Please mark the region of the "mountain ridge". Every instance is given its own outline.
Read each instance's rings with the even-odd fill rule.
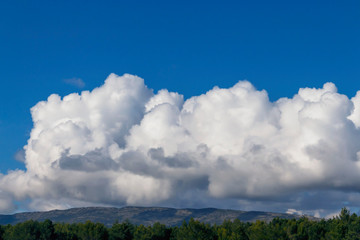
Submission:
[[[0,215],[0,225],[14,224],[30,220],[42,221],[49,219],[54,222],[75,223],[90,221],[102,223],[107,226],[110,226],[117,221],[120,222],[127,220],[134,224],[138,225],[142,224],[146,226],[151,225],[157,222],[170,226],[180,226],[184,220],[188,221],[193,218],[202,222],[212,224],[222,224],[224,220],[233,220],[238,219],[245,222],[252,222],[259,220],[268,222],[277,217],[289,219],[298,219],[303,217],[299,215],[258,211],[247,211],[227,209],[209,208],[203,208],[199,209],[191,208],[182,208],[182,209],[162,207],[146,207],[128,206],[123,208],[109,207],[89,207],[73,208],[62,210],[55,210],[36,212],[25,212],[8,215]],[[315,221],[317,218],[311,216],[305,216]]]

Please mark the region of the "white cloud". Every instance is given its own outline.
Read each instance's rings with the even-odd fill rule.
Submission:
[[[64,79],[63,81],[67,84],[80,88],[84,88],[85,87],[85,83],[81,78],[77,78],[73,77],[75,78]]]
[[[25,153],[24,149],[21,149],[17,151],[16,152],[14,156],[14,159],[20,162],[25,162]]]
[[[299,216],[303,215],[303,212],[300,210],[292,209],[288,209],[286,212],[286,213],[290,214],[301,215]]]
[[[15,203],[14,205],[13,200],[9,194],[0,190],[0,212],[5,214],[8,213],[12,213],[16,208]],[[0,176],[1,178],[1,174]]]
[[[360,182],[359,166],[360,146],[360,93],[351,99],[339,93],[333,83],[325,83],[322,89],[303,88],[291,98],[283,98],[271,103],[265,90],[258,91],[248,81],[242,81],[227,89],[215,88],[202,95],[185,100],[181,94],[161,90],[155,94],[146,86],[141,78],[127,74],[120,77],[112,73],[106,80],[104,85],[91,91],[84,91],[80,94],[71,94],[62,98],[55,94],[34,106],[31,110],[34,126],[25,149],[26,171],[13,171],[0,177],[0,188],[4,194],[0,196],[0,210],[4,212],[1,201],[8,203],[10,197],[17,200],[32,199],[28,208],[41,209],[42,202],[47,201],[46,209],[54,207],[86,205],[167,205],[204,207],[208,205],[225,207],[222,203],[245,209],[287,211],[309,213],[321,212],[324,216],[340,208],[344,201],[357,205]],[[322,198],[321,194],[333,199],[333,204],[317,205],[315,201]]]

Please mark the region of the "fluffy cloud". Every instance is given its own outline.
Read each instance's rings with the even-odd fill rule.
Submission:
[[[0,176],[0,211],[13,211],[13,201],[26,203],[29,209],[67,208],[72,206],[109,205],[162,205],[180,207],[188,206],[199,207],[210,206],[309,213],[326,215],[345,205],[360,207],[360,129],[360,93],[350,99],[346,96],[338,93],[334,84],[328,82],[320,89],[304,88],[291,98],[282,98],[274,102],[269,101],[266,91],[258,91],[248,81],[241,81],[228,89],[214,88],[206,93],[186,100],[180,94],[161,90],[155,94],[144,83],[143,79],[128,74],[121,76],[111,74],[102,86],[93,90],[61,97],[55,94],[34,106],[31,110],[34,126],[25,149],[25,159],[26,171],[15,170]],[[334,201],[317,203],[325,197]]]

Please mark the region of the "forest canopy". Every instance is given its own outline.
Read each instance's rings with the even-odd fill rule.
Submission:
[[[223,240],[257,240],[288,239],[305,240],[338,239],[360,239],[360,217],[355,214],[351,214],[348,209],[343,208],[339,216],[326,220],[323,219],[318,221],[310,220],[305,217],[298,219],[284,219],[276,218],[269,222],[259,221],[251,223],[238,220],[230,221],[225,221],[220,225],[209,225],[193,219],[184,222],[181,226],[170,227],[160,223],[156,223],[151,226],[135,225],[127,221],[121,223],[115,222],[110,228],[100,223],[94,223],[90,221],[83,223],[54,223],[50,220],[46,220],[41,222],[31,220],[13,225],[0,225],[0,240],[53,240],[57,239],[66,240],[127,240],[135,239],[163,240],[177,239],[182,240],[196,239]]]

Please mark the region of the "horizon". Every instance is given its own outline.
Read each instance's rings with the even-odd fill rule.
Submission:
[[[146,206],[148,207],[142,206],[132,206],[128,205],[130,206],[119,206],[121,207],[113,206],[92,206],[74,207],[63,209],[56,209],[37,211],[24,211],[5,214],[0,213],[0,217],[2,215],[12,215],[26,213],[36,213],[36,212],[40,213],[44,212],[61,211],[66,211],[74,209],[78,209],[99,208],[114,208],[118,209],[129,208],[153,208],[166,209],[185,210],[189,209],[190,210],[202,210],[208,209],[223,210],[228,211],[249,212],[255,212],[262,213],[260,212],[268,213],[285,214],[290,215],[315,217],[311,215],[302,214],[302,215],[296,213],[269,211],[248,210],[245,211],[240,209],[223,208],[219,207],[219,208],[212,207],[192,208],[182,208],[172,207],[152,206]],[[337,216],[332,216],[324,219],[328,219],[338,216],[336,215]]]

